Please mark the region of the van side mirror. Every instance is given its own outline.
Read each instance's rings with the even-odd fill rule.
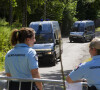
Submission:
[[[57,44],[59,44],[59,40],[57,38],[56,43]]]
[[[86,29],[85,32],[86,33],[87,33]]]
[[[85,31],[87,31],[87,28],[85,28]]]

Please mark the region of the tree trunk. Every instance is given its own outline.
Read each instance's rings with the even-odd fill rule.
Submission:
[[[23,0],[23,5],[24,3],[23,7],[22,14],[22,26],[25,27],[27,26],[27,0]]]
[[[13,9],[12,4],[12,0],[9,0],[9,25],[12,25],[13,17],[12,13]]]

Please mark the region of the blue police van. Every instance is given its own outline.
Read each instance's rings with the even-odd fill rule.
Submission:
[[[90,41],[95,37],[95,28],[94,21],[90,20],[85,20],[81,21],[77,21],[73,24],[72,29],[70,33],[69,38],[70,42],[78,40],[83,42]]]
[[[53,66],[57,64],[55,63],[59,60],[60,61],[63,48],[62,47],[62,42],[61,33],[58,21],[38,21],[36,22],[31,22],[29,26],[30,27],[34,29],[36,33],[36,42],[33,47],[33,49],[35,49],[37,53],[38,57],[39,64],[43,63],[48,64]]]

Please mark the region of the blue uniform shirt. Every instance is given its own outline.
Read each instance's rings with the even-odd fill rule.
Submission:
[[[72,71],[69,76],[70,76],[70,77],[73,81],[78,80],[83,78],[87,79],[87,84],[88,82],[89,86],[94,85],[96,86],[98,90],[100,90],[100,55],[96,55],[98,56],[94,56],[92,61],[85,63],[80,65],[78,69],[77,67],[77,69]]]
[[[12,77],[25,78],[32,78],[31,72],[29,72],[33,69],[39,68],[38,67],[38,62],[35,50],[31,48],[27,45],[23,43],[21,44],[17,44],[14,48],[7,52],[9,53],[6,54],[5,61],[5,69],[6,73],[10,73]]]

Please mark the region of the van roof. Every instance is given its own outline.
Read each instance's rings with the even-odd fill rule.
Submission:
[[[59,22],[57,21],[38,21],[34,22],[31,22],[29,26],[29,27],[33,28],[36,32],[37,33],[41,33],[39,32],[44,33],[51,33],[52,32],[52,28],[51,24],[53,23],[57,24]],[[39,27],[40,27],[40,28],[39,29]]]
[[[33,24],[44,24],[55,23],[55,22],[58,23],[58,21],[37,21],[35,22],[31,22],[30,25]]]
[[[85,22],[89,23],[87,22],[91,23],[94,23],[94,21],[90,20],[84,20],[82,21],[77,21],[74,23],[87,23]]]
[[[82,24],[80,23],[87,25],[85,26],[94,25],[94,21],[90,20],[84,20],[82,21],[77,21],[73,24]]]

